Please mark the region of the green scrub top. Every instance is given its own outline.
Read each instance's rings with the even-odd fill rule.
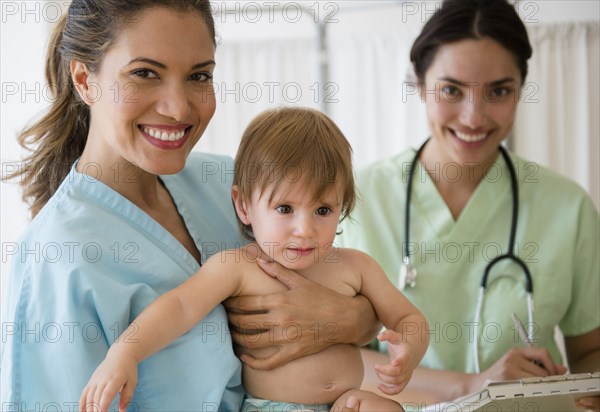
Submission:
[[[424,367],[475,373],[472,342],[477,339],[481,371],[487,369],[511,348],[523,346],[511,318],[513,311],[524,323],[528,322],[524,274],[515,263],[504,260],[495,265],[489,277],[479,329],[479,337],[475,337],[474,318],[479,287],[485,267],[494,257],[507,252],[512,212],[512,195],[509,172],[502,156],[498,156],[494,166],[490,167],[456,222],[438,192],[431,178],[419,163],[414,174],[411,207],[410,244],[411,264],[419,271],[415,288],[407,287],[402,291],[424,314],[429,323],[430,345],[422,363]],[[554,329],[558,325],[565,336],[582,335],[600,326],[599,215],[588,195],[576,184],[538,165],[510,154],[518,176],[519,216],[516,235],[516,253],[528,265],[533,281],[534,319],[534,343],[549,350],[555,362],[562,363],[559,350],[554,339]],[[395,157],[381,161],[357,173],[357,186],[361,198],[351,217],[342,223],[343,232],[337,239],[340,246],[360,249],[376,259],[394,284],[398,285],[398,276],[402,260],[407,176],[415,151],[409,150]],[[445,179],[457,179],[461,169],[450,163],[435,170]],[[408,327],[404,333],[414,333]]]

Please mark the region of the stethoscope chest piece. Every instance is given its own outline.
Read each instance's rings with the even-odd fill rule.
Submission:
[[[416,268],[410,266],[409,259],[405,257],[400,267],[398,278],[398,286],[400,290],[404,290],[407,286],[411,287],[415,287],[416,285],[417,272]]]

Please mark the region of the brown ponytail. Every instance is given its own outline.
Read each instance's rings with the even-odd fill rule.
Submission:
[[[40,119],[24,129],[18,136],[18,143],[31,153],[23,159],[23,166],[7,177],[11,179],[19,178],[23,191],[23,200],[29,204],[32,217],[36,215],[56,191],[69,172],[72,165],[81,155],[86,143],[89,127],[90,114],[88,106],[80,99],[71,80],[70,67],[71,59],[84,63],[91,72],[97,71],[104,55],[112,43],[121,25],[135,14],[149,7],[165,7],[179,11],[195,10],[204,20],[215,42],[215,30],[209,0],[72,0],[67,14],[63,15],[53,32],[48,45],[45,76],[53,96],[53,100],[47,113]]]
[[[23,189],[23,199],[29,202],[33,218],[54,193],[69,171],[71,165],[82,153],[87,137],[89,110],[87,106],[81,103],[70,84],[70,74],[68,66],[63,62],[60,49],[67,18],[65,14],[56,26],[49,42],[46,65],[46,79],[53,96],[53,101],[47,114],[19,134],[18,141],[20,145],[31,152],[24,160],[24,166],[18,169],[10,178],[22,177],[20,183]]]

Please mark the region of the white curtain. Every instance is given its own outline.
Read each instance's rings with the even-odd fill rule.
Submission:
[[[396,31],[364,34],[331,34],[328,39],[329,83],[326,92],[316,92],[319,75],[319,53],[316,39],[245,41],[221,45],[218,50],[218,67],[216,75],[218,111],[207,133],[198,149],[234,155],[243,129],[253,116],[268,107],[290,104],[324,108],[340,127],[354,148],[355,165],[359,167],[399,152],[409,146],[415,147],[429,135],[425,110],[410,74],[409,49],[421,28],[404,28],[400,25]],[[599,22],[536,24],[528,28],[534,52],[510,145],[517,154],[554,170],[575,180],[589,192],[598,207],[600,203],[600,143]],[[256,99],[256,84],[263,94],[261,99]],[[295,91],[299,88],[303,96],[296,101]],[[271,82],[273,95],[268,97]]]
[[[319,103],[315,96],[315,85],[319,80],[318,50],[316,37],[305,39],[281,40],[238,41],[222,44],[217,49],[216,57],[217,65],[214,75],[217,109],[213,119],[195,150],[226,154],[234,156],[242,134],[245,128],[254,117],[265,109],[282,106],[297,105],[319,108]]]
[[[411,45],[418,32],[414,31],[399,32],[395,33],[381,33],[367,37],[359,35],[332,37],[330,41],[330,56],[331,78],[339,87],[339,102],[328,106],[329,114],[339,125],[352,145],[355,155],[355,166],[360,167],[392,154],[397,153],[409,146],[415,146],[426,138],[428,133],[425,109],[418,94],[415,81],[409,77],[412,70],[408,57]]]
[[[265,109],[285,105],[300,105],[325,110],[341,128],[352,145],[355,155],[355,166],[363,166],[422,141],[427,135],[425,112],[413,83],[407,79],[410,64],[407,58],[411,43],[419,32],[414,31],[368,36],[354,35],[329,38],[326,57],[329,63],[329,79],[320,79],[320,56],[317,39],[313,37],[293,40],[270,40],[225,42],[217,48],[215,79],[217,111],[205,134],[195,150],[234,155],[244,128],[253,117]],[[297,87],[301,90],[302,98],[296,103]],[[256,89],[263,95],[257,100]]]
[[[530,62],[530,69],[515,127],[514,150],[526,158],[546,166],[576,181],[588,191],[599,208],[600,204],[600,89],[599,22],[587,23],[570,23],[530,27],[529,32],[534,54]]]

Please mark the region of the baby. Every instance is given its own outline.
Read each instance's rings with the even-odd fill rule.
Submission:
[[[119,408],[124,411],[133,394],[137,380],[137,364],[159,350],[190,329],[225,299],[232,296],[269,294],[285,290],[285,286],[262,271],[256,261],[275,261],[307,278],[346,296],[361,294],[369,299],[379,319],[388,329],[378,336],[379,341],[388,341],[390,364],[378,367],[377,375],[397,393],[405,387],[427,349],[426,333],[401,334],[408,324],[422,328],[426,325],[424,317],[388,279],[378,264],[367,255],[356,250],[336,248],[333,243],[339,222],[350,214],[355,201],[350,145],[335,124],[325,115],[315,110],[300,108],[283,108],[265,112],[254,119],[245,131],[236,157],[232,198],[242,230],[253,242],[235,251],[226,251],[213,255],[192,278],[157,299],[137,317],[123,336],[130,335],[135,328],[135,343],[120,339],[111,346],[106,358],[98,367],[81,395],[80,406],[82,410],[98,407],[105,411],[120,390]],[[242,411],[340,410],[351,395],[360,398],[360,410],[403,411],[397,403],[370,392],[359,391],[364,372],[359,347],[347,344],[337,344],[320,352],[297,359],[273,370],[259,370],[243,365],[243,381],[248,395]],[[236,348],[238,355],[245,353],[258,358],[272,355],[278,348],[252,349]]]

